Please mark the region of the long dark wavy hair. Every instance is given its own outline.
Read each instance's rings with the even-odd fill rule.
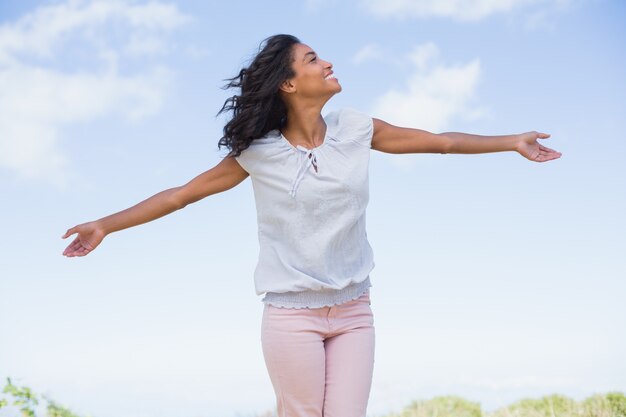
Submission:
[[[239,156],[243,150],[249,147],[252,141],[263,136],[273,129],[280,129],[286,124],[287,109],[279,93],[279,86],[286,80],[296,75],[291,66],[293,59],[293,46],[302,42],[294,36],[285,34],[277,34],[264,39],[259,46],[259,51],[247,68],[241,69],[238,75],[223,81],[229,81],[222,89],[240,88],[240,93],[227,99],[217,116],[226,111],[233,111],[233,118],[223,127],[223,134],[218,143],[218,149],[225,145],[230,151],[227,156]]]

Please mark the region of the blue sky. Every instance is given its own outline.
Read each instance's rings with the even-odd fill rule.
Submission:
[[[523,398],[559,393],[578,399],[613,390],[626,391],[626,302],[626,243],[626,171],[625,164],[626,54],[624,50],[626,7],[621,1],[593,0],[430,1],[334,0],[234,2],[21,1],[0,3],[0,191],[3,195],[0,254],[0,377],[8,376],[83,413],[97,417],[184,416],[249,416],[274,408],[275,398],[263,360],[260,341],[261,298],[255,294],[252,276],[258,253],[255,205],[250,181],[150,223],[112,234],[89,257],[68,259],[60,255],[70,241],[59,238],[69,227],[119,211],[165,189],[181,185],[219,162],[225,151],[216,149],[225,117],[214,117],[230,93],[219,88],[251,58],[263,38],[278,33],[293,33],[332,63],[343,88],[322,113],[348,106],[395,124],[438,132],[457,131],[491,136],[538,130],[553,135],[540,143],[564,153],[560,159],[538,165],[515,153],[390,155],[372,151],[367,233],[375,255],[371,294],[377,335],[375,371],[368,412],[373,417],[437,395],[459,394],[489,411]]]

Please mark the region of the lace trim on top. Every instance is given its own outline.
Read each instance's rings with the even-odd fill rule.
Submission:
[[[296,291],[280,293],[267,292],[265,296],[261,301],[266,304],[270,304],[275,307],[286,308],[316,308],[329,307],[357,299],[372,287],[369,276],[364,281],[357,283],[353,283],[342,289],[338,290],[331,289],[317,290],[310,290],[295,292]]]

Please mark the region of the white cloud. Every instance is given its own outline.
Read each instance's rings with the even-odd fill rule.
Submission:
[[[3,116],[0,122],[0,166],[11,169],[22,177],[42,179],[60,186],[65,183],[67,159],[59,148],[58,143],[62,126],[72,123],[88,121],[118,111],[124,118],[137,119],[156,112],[161,105],[162,95],[167,79],[166,69],[157,69],[140,77],[121,77],[113,72],[106,74],[90,74],[86,73],[69,75],[42,68],[16,66],[0,71],[0,112]]]
[[[523,22],[525,30],[533,30],[539,28],[544,29],[554,29],[556,20],[554,16],[565,11],[574,9],[581,6],[586,3],[598,2],[602,0],[554,0],[545,5],[546,7],[538,8],[529,12]],[[515,22],[512,24],[519,24],[519,22]]]
[[[360,64],[367,61],[380,59],[383,55],[383,51],[379,45],[374,43],[371,43],[364,46],[356,52],[351,61],[356,64]]]
[[[480,60],[476,58],[464,65],[450,66],[441,63],[439,49],[433,42],[417,45],[405,58],[415,66],[403,87],[399,89],[392,89],[375,100],[371,115],[398,126],[417,128],[437,133],[447,130],[451,120],[458,117],[468,120],[474,120],[488,115],[488,110],[468,103],[474,98],[481,73]],[[414,160],[410,155],[394,155],[391,161],[401,167],[411,166]]]
[[[421,18],[440,17],[449,18],[460,21],[476,21],[497,13],[511,12],[533,5],[549,6],[556,5],[562,8],[577,0],[422,0],[418,1],[412,0],[361,0],[362,6],[371,13],[379,17],[410,18]]]
[[[154,39],[160,31],[171,31],[185,23],[190,19],[178,11],[175,6],[156,2],[144,4],[131,4],[119,0],[99,1],[68,0],[64,3],[39,7],[33,12],[24,16],[14,23],[5,24],[0,27],[0,59],[16,54],[23,54],[27,53],[50,57],[55,47],[81,32],[91,34],[95,31],[102,31],[106,25],[112,22],[122,22],[131,33],[133,39],[141,35],[148,36]]]
[[[105,2],[70,0],[64,3],[41,7],[14,22],[0,26],[0,167],[6,168],[23,178],[38,179],[60,185],[66,184],[68,159],[59,146],[63,126],[92,120],[112,114],[119,114],[128,119],[135,120],[155,113],[159,110],[168,81],[168,70],[160,65],[148,66],[143,64],[136,75],[120,75],[117,69],[120,62],[126,56],[158,55],[166,52],[167,44],[163,34],[185,23],[187,18],[170,5],[154,2],[145,4],[127,3],[113,0]],[[89,47],[81,48],[90,64],[95,64],[96,70],[62,71],[54,68],[55,61],[63,56],[65,47],[87,40]],[[121,28],[124,35],[117,46],[108,36],[107,26],[115,23],[118,35]],[[37,64],[31,64],[35,57]]]
[[[457,66],[447,66],[441,63],[439,57],[439,50],[433,42],[417,45],[405,58],[414,64],[413,72],[406,81],[406,85],[399,90],[393,89],[379,97],[375,102],[372,112],[384,120],[394,124],[434,131],[440,131],[445,128],[453,117],[460,116],[470,120],[480,117],[484,114],[484,110],[471,108],[467,104],[475,94],[481,71],[479,59],[475,59],[468,63]]]

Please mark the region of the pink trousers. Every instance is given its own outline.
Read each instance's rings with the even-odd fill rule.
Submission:
[[[358,299],[330,307],[295,309],[274,307],[266,304],[263,313],[261,339],[265,363],[276,395],[278,417],[366,417],[366,411],[372,380],[374,361],[375,333],[369,290]]]

